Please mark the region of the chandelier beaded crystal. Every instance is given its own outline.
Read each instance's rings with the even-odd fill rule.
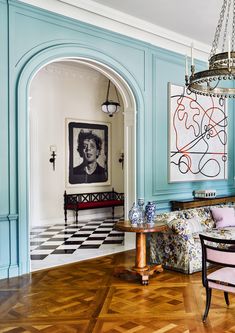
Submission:
[[[186,69],[185,81],[187,88],[194,93],[207,96],[220,97],[235,97],[235,88],[233,88],[233,81],[235,78],[235,49],[234,51],[235,43],[235,0],[223,0],[222,6],[218,23],[216,29],[209,60],[209,69],[198,72],[195,71],[195,66],[193,62],[193,51],[191,54],[192,61],[191,68],[191,74],[189,78],[188,74]],[[217,51],[220,50],[220,53]]]

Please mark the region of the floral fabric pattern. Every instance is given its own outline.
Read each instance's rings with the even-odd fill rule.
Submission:
[[[199,237],[199,233],[202,233],[211,237],[231,239],[235,238],[235,227],[229,227],[218,229],[215,228],[215,224],[210,211],[210,207],[203,207],[199,208],[170,212],[161,214],[156,217],[156,222],[160,222],[168,225],[168,231],[155,233],[151,234],[150,241],[150,259],[152,263],[161,263],[166,268],[176,270],[189,274],[202,270],[201,257],[201,245]],[[191,219],[197,219],[197,221],[201,223],[202,228],[201,232],[192,232],[192,229],[189,224]],[[225,205],[231,207],[235,208],[235,205]],[[220,204],[219,208],[225,206]]]

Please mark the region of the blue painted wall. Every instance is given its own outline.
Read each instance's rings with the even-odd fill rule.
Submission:
[[[0,0],[0,33],[1,43],[0,72],[0,219],[0,278],[23,274],[29,272],[28,215],[28,194],[27,190],[28,172],[28,129],[27,96],[30,80],[38,69],[49,62],[62,57],[84,57],[98,61],[109,66],[121,75],[129,84],[135,96],[138,114],[137,127],[137,196],[144,197],[148,200],[157,200],[159,209],[169,209],[169,200],[190,197],[194,188],[199,188],[203,184],[193,183],[169,184],[167,180],[167,147],[168,143],[167,124],[167,83],[171,82],[182,85],[184,81],[184,56],[165,50],[113,33],[20,3],[15,0]],[[234,189],[234,163],[233,134],[229,135],[229,179],[225,181],[202,182],[205,187],[216,188],[220,194],[230,194]],[[231,104],[229,114],[229,133],[233,133],[233,117]],[[202,68],[203,64],[198,62],[196,68]]]

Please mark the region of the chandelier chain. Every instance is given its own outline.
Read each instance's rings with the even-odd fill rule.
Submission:
[[[233,0],[233,14],[232,29],[232,51],[234,51],[235,34],[235,0]]]
[[[216,52],[217,46],[218,46],[218,42],[220,35],[223,23],[225,11],[226,11],[227,4],[227,0],[224,0],[220,14],[219,20],[217,25],[216,30],[214,37],[213,44],[212,42],[212,47],[210,55],[210,59]]]
[[[222,51],[223,53],[225,50],[225,46],[227,33],[228,27],[229,17],[231,4],[231,0],[229,0],[228,5],[226,18],[224,32],[223,36]]]
[[[192,57],[191,72],[191,76],[188,75],[187,62],[187,57],[186,60],[186,73],[185,78],[186,88],[193,93],[200,95],[221,98],[235,98],[235,88],[234,84],[235,80],[235,0],[223,0],[219,18],[215,32],[209,59],[209,68],[201,71],[197,71]]]

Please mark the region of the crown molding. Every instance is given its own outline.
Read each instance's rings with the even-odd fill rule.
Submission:
[[[91,0],[18,0],[20,2],[31,5],[75,19],[87,23],[130,37],[137,39],[168,50],[184,54],[190,56],[190,51],[192,40],[188,37],[174,32],[148,22],[95,2]],[[210,46],[195,40],[193,40],[194,45],[195,57],[201,60],[207,60],[210,50]]]

